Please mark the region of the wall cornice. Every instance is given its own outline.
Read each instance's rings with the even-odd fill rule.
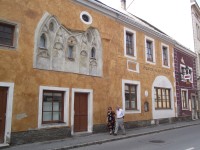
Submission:
[[[93,0],[76,0],[74,1],[82,5],[83,5],[92,9],[100,12],[105,15],[113,18],[119,21],[123,24],[127,24],[136,28],[151,35],[152,36],[154,36],[172,44],[175,44],[175,40],[164,34],[155,30],[148,28],[148,27],[143,25],[135,20],[134,18],[127,15],[110,7]]]

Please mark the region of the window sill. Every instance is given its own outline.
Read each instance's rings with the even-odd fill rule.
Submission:
[[[68,57],[68,60],[73,61],[75,61],[75,59],[71,57]]]
[[[141,110],[125,110],[125,114],[130,114],[141,113]]]
[[[125,57],[131,59],[137,60],[137,57],[132,55],[125,54]]]
[[[41,125],[37,128],[47,128],[58,127],[62,127],[67,126],[67,123],[63,122],[61,123],[53,123],[43,124],[39,124]]]
[[[47,50],[47,48],[43,47],[38,47],[42,50]]]
[[[13,50],[17,49],[16,48],[15,46],[4,45],[0,44],[0,49]]]
[[[158,108],[156,109],[156,108],[154,109],[159,111],[160,110],[172,110],[172,108]]]
[[[90,59],[95,60],[97,59],[94,57],[90,57]]]
[[[146,60],[146,63],[154,65],[157,63],[153,61],[150,61]]]

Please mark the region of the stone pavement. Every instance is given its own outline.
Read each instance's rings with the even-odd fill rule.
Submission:
[[[6,148],[2,148],[0,149],[11,150],[62,150],[71,149],[75,148],[80,147],[97,144],[101,144],[107,142],[115,141],[118,140],[123,139],[140,136],[150,134],[167,131],[168,130],[172,130],[180,128],[182,128],[195,125],[200,125],[200,120],[193,120],[195,121],[176,122],[177,123],[168,124],[152,125],[152,126],[136,128],[126,130],[126,135],[121,135],[121,130],[119,130],[119,134],[117,136],[109,135],[109,133],[100,133],[84,135],[78,135],[60,140],[56,140],[41,142],[27,144],[12,146]]]

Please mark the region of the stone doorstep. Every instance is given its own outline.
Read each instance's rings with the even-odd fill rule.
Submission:
[[[2,149],[10,146],[8,145],[10,144],[0,144],[0,149]]]

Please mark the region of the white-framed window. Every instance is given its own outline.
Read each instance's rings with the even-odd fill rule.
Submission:
[[[184,76],[188,76],[191,78],[188,79],[190,83],[193,83],[193,69],[190,67],[183,64],[180,64],[180,72],[181,76],[180,74],[181,78],[182,83],[183,82],[187,82],[187,81]]]
[[[122,80],[122,93],[123,107],[123,111],[124,109],[126,114],[133,113],[141,113],[141,90],[140,81],[126,80]]]
[[[181,89],[181,100],[182,106],[182,110],[188,110],[189,109],[188,96],[188,90],[186,89]]]
[[[8,21],[0,20],[0,48],[3,47],[1,48],[11,49],[15,49],[17,48],[18,40],[19,25],[16,23]]]
[[[134,59],[138,58],[137,57],[136,46],[136,31],[129,29],[125,27],[124,28],[124,56]]]
[[[155,43],[154,39],[153,39],[149,37],[145,36],[145,50],[146,62],[151,64],[155,64],[156,63],[155,60],[156,60],[155,57]]]
[[[88,25],[92,24],[92,20],[93,22],[92,17],[88,12],[85,11],[82,11],[80,15],[80,18],[82,22]]]
[[[68,126],[69,122],[69,88],[56,87],[40,86],[39,91],[39,97],[38,124],[38,128],[44,128],[62,126]]]
[[[154,103],[155,109],[159,110],[170,109],[171,109],[171,89],[167,88],[159,87],[154,87],[154,98],[155,96]]]
[[[170,67],[170,63],[169,50],[169,46],[165,44],[162,43],[161,45],[162,55],[162,66],[165,67],[169,68]]]

